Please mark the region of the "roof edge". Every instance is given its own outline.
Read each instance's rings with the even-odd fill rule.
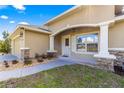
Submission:
[[[54,21],[55,20],[68,13],[74,10],[75,9],[76,9],[82,5],[77,5],[69,9],[62,13],[61,13],[58,15],[52,18],[43,24],[44,25],[50,24],[49,23]]]
[[[17,25],[15,29],[12,33],[10,33],[9,37],[10,39],[12,35],[16,32],[18,28],[23,27],[26,29],[30,29],[34,27],[30,27],[30,25]],[[47,30],[45,31],[41,31],[46,29],[43,29],[39,30],[41,29],[38,30],[37,28],[33,28],[35,29],[35,31],[48,34],[51,34],[51,32],[48,32]],[[27,27],[26,28],[26,26],[27,26]],[[33,30],[32,29],[32,31],[33,31]]]

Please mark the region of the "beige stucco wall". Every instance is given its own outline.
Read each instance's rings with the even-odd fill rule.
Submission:
[[[121,22],[116,22],[109,30],[109,48],[124,48],[124,21],[119,21]]]
[[[90,9],[89,13],[89,17],[90,23],[98,23],[110,20],[114,18],[115,14],[115,7],[111,5],[94,5],[96,6],[93,5],[89,7],[89,11]]]
[[[49,48],[49,35],[47,34],[41,33],[30,31],[25,31],[25,47],[31,48],[30,49],[30,56],[33,57],[35,56],[35,53],[41,54],[46,53]]]
[[[72,51],[72,41],[73,43],[72,37],[76,35],[82,34],[95,33],[99,33],[99,28],[89,28],[86,27],[82,28],[77,28],[74,30],[68,30],[64,31],[61,33],[57,35],[56,34],[55,43],[55,50],[57,50],[59,55],[63,54],[62,53],[62,46],[61,48],[62,44],[62,36],[66,35],[70,35],[70,44],[71,56],[78,57],[79,58],[83,57],[84,58],[93,58],[93,55],[84,54],[76,53]]]
[[[110,20],[114,18],[114,6],[108,5],[110,6],[105,5],[104,7],[104,5],[100,5],[100,6],[95,5],[93,6],[81,6],[81,7],[77,9],[73,12],[64,17],[60,18],[57,20],[46,25],[50,28],[49,29],[53,31],[53,33],[59,30],[68,26],[80,24],[92,24],[101,22]]]

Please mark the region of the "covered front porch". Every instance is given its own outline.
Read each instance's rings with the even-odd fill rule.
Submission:
[[[70,57],[85,58],[93,59],[96,58],[100,58],[115,59],[116,57],[108,52],[109,42],[108,38],[108,34],[110,23],[102,23],[100,24],[85,24],[73,26],[68,27],[64,28],[59,31],[56,32],[51,35],[50,36],[50,47],[49,52],[57,52],[58,55],[61,55],[66,57]]]

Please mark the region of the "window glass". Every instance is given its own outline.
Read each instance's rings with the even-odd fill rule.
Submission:
[[[87,51],[85,50],[86,48],[86,44],[84,43],[80,44],[77,44],[77,51],[83,52]]]
[[[65,46],[69,46],[69,38],[66,38],[65,41]]]
[[[98,34],[97,33],[95,34],[81,35],[76,37],[76,41],[77,41],[76,45],[77,47],[77,51],[83,52],[81,51],[86,52],[97,52],[98,50]]]

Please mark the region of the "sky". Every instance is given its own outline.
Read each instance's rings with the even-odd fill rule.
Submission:
[[[35,25],[40,26],[44,23],[50,19],[54,17],[71,8],[72,7],[74,6],[72,5],[0,5],[0,39],[2,39],[2,32],[5,30],[11,33],[11,31],[12,33],[18,24],[22,24]]]

